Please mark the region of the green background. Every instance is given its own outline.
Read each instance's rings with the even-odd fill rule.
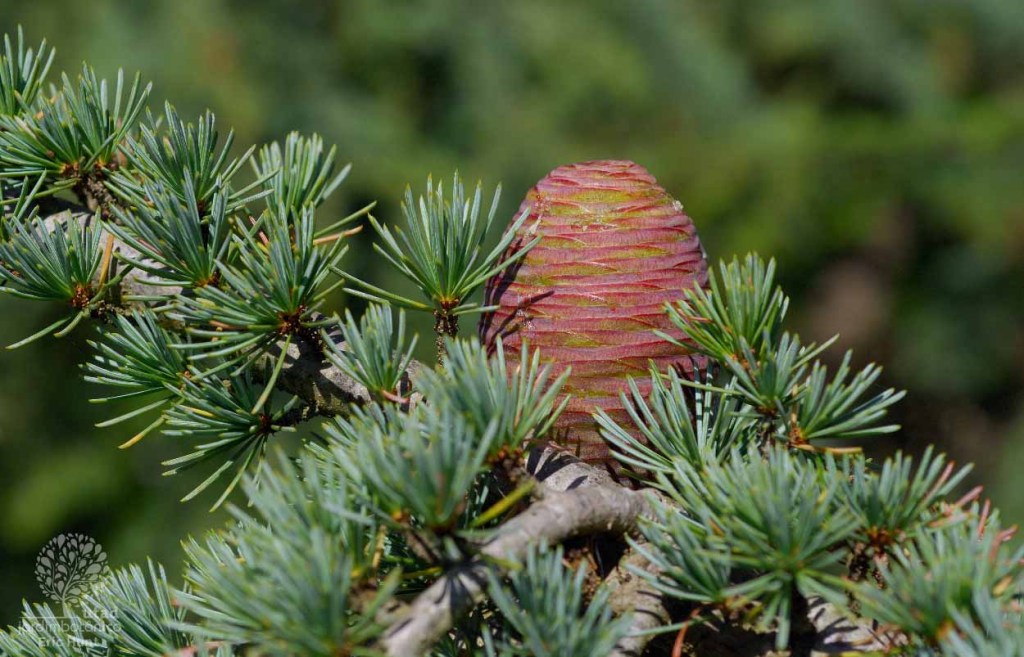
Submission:
[[[59,52],[55,69],[75,72],[85,59],[109,77],[119,66],[155,82],[151,108],[170,100],[188,117],[210,107],[242,146],[282,138],[289,130],[319,131],[355,169],[322,216],[332,218],[377,198],[377,217],[394,222],[404,185],[421,188],[428,173],[445,178],[457,167],[466,178],[505,183],[501,213],[510,218],[529,186],[559,164],[595,158],[627,158],[645,165],[693,216],[712,260],[752,250],[779,258],[782,281],[794,298],[791,326],[811,340],[842,334],[833,358],[853,347],[857,364],[878,361],[886,367],[883,383],[911,390],[895,414],[905,432],[875,441],[880,451],[938,443],[958,461],[978,463],[970,485],[981,483],[1010,519],[1024,520],[1024,116],[1024,3],[1014,0],[619,1],[415,2],[381,1],[326,2],[159,0],[140,1],[0,0],[0,31],[11,32],[21,23],[33,43],[46,36]],[[182,452],[169,438],[153,436],[128,452],[115,449],[132,427],[103,431],[91,426],[113,412],[85,401],[101,391],[82,382],[77,365],[85,357],[88,329],[0,355],[0,625],[14,622],[20,599],[40,600],[32,572],[36,553],[54,535],[77,530],[103,543],[114,565],[156,556],[176,570],[183,536],[224,521],[225,512],[207,513],[208,499],[181,505],[194,480],[161,477],[160,461]],[[56,318],[62,309],[0,297],[0,343],[9,344]],[[365,233],[348,256],[348,269],[385,285],[404,289],[372,253]]]

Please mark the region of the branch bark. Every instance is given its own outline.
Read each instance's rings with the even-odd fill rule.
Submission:
[[[404,618],[395,623],[385,634],[382,644],[388,654],[397,657],[410,657],[423,654],[453,627],[457,620],[485,597],[488,572],[502,573],[502,567],[492,560],[522,560],[530,547],[544,541],[554,545],[576,536],[598,533],[623,534],[635,528],[637,520],[648,506],[642,493],[603,485],[578,487],[564,492],[546,492],[540,501],[502,526],[472,562],[452,569],[435,582],[410,605]]]
[[[666,606],[664,597],[645,579],[636,574],[631,570],[644,570],[655,574],[658,570],[640,553],[634,550],[629,550],[605,580],[605,584],[610,590],[609,604],[612,610],[617,616],[628,612],[633,615],[629,633],[618,642],[614,651],[609,657],[640,657],[655,635],[645,633],[657,628],[671,624],[671,615]]]

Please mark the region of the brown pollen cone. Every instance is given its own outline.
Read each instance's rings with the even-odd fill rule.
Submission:
[[[479,329],[482,341],[493,349],[499,336],[503,339],[506,360],[517,361],[523,340],[559,373],[571,365],[572,373],[562,391],[573,397],[555,427],[554,442],[567,447],[589,463],[602,464],[614,461],[590,413],[600,407],[624,427],[632,426],[619,394],[627,389],[627,377],[633,376],[645,395],[650,393],[649,362],[654,361],[661,372],[673,367],[690,379],[706,368],[706,358],[655,336],[656,329],[682,339],[682,333],[670,323],[663,305],[682,299],[687,288],[707,283],[707,265],[695,227],[680,203],[669,195],[646,169],[630,161],[600,160],[562,166],[549,173],[527,194],[516,216],[529,209],[529,216],[520,229],[521,244],[539,235],[541,240],[522,260],[488,281],[485,303],[499,308],[482,316]]]

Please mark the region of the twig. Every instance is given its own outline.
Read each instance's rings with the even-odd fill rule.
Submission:
[[[387,654],[397,657],[411,657],[424,654],[434,643],[451,629],[459,618],[485,597],[488,572],[503,572],[502,561],[521,561],[530,547],[544,541],[557,544],[576,536],[598,533],[623,534],[635,528],[637,520],[647,509],[647,501],[642,493],[615,486],[594,485],[580,487],[564,492],[550,492],[524,512],[501,526],[473,561],[449,571],[418,596],[409,607],[406,617],[391,626],[381,642]]]
[[[648,631],[671,623],[671,617],[662,594],[652,587],[648,581],[630,571],[645,570],[652,573],[658,570],[642,554],[635,550],[629,550],[605,580],[605,584],[610,590],[609,604],[612,611],[618,615],[632,613],[632,621],[628,634],[620,640],[609,657],[640,657],[647,645],[655,636]]]
[[[348,377],[324,358],[322,348],[304,340],[293,341],[288,346],[283,339],[276,348],[271,349],[259,359],[263,364],[272,366],[281,355],[280,349],[287,349],[284,365],[279,375],[278,387],[287,392],[297,395],[322,414],[333,415],[345,413],[351,403],[367,403],[371,398],[365,387]],[[119,284],[119,290],[112,292],[112,298],[120,300],[121,311],[144,307],[144,303],[133,299],[160,297],[171,298],[182,291],[179,287],[154,285],[146,277],[145,273],[136,268],[125,273]],[[62,210],[44,219],[50,231],[73,221],[86,222],[94,216],[83,208],[60,206]],[[108,232],[107,239],[112,239],[112,252],[137,260],[144,260],[143,255]],[[400,394],[408,390],[422,366],[416,361],[409,366]],[[115,268],[109,275],[114,278],[117,267],[124,267],[124,263],[114,258],[111,265]],[[342,345],[340,333],[336,331],[329,335],[337,344]]]

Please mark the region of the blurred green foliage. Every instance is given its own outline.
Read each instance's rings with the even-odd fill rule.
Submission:
[[[156,83],[151,108],[169,99],[186,118],[212,108],[221,126],[236,128],[238,151],[295,130],[320,132],[355,169],[325,214],[339,217],[377,198],[379,219],[395,222],[404,185],[418,189],[429,172],[445,180],[456,167],[466,179],[505,184],[502,214],[510,218],[527,187],[559,164],[594,158],[628,158],[645,165],[694,217],[712,260],[752,250],[778,258],[783,285],[794,297],[796,329],[819,341],[837,331],[860,363],[875,360],[888,368],[879,384],[911,390],[895,414],[906,430],[896,438],[875,439],[885,450],[937,443],[957,459],[979,462],[971,483],[984,483],[1009,520],[1024,515],[1024,265],[1024,5],[1018,0],[721,0],[599,0],[495,2],[370,0],[289,2],[282,0],[0,1],[0,31],[11,32],[21,23],[32,43],[46,36],[58,51],[55,70],[75,70],[86,59],[106,76],[123,67]],[[110,413],[85,402],[98,392],[80,379],[87,329],[67,339],[42,341],[0,359],[0,624],[12,621],[20,598],[39,599],[31,568],[36,552],[55,534],[77,530],[98,538],[116,565],[153,555],[174,567],[184,535],[221,522],[224,516],[176,501],[191,488],[188,481],[161,478],[159,461],[174,452],[168,438],[152,437],[126,453],[115,448],[125,434],[91,427]],[[2,298],[0,343],[8,344],[56,318],[60,309]],[[349,270],[379,285],[409,292],[373,253],[366,230],[346,260]]]

